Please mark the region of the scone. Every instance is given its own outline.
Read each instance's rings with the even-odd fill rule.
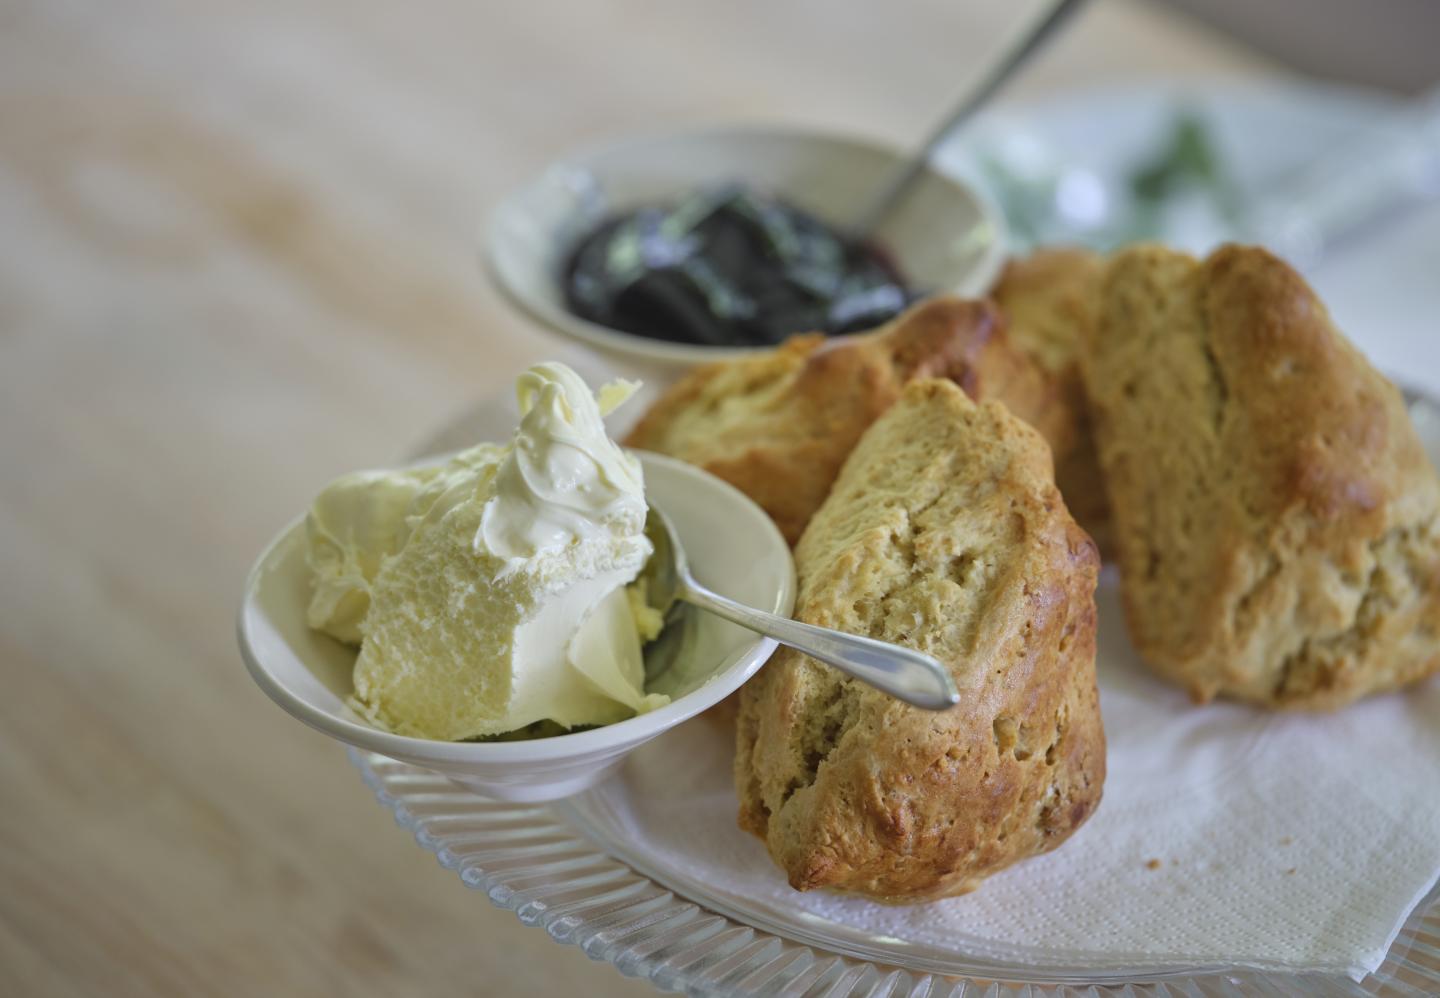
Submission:
[[[777,349],[701,366],[686,376],[657,401],[625,440],[626,445],[670,455],[701,467],[736,486],[766,510],[793,546],[827,494],[847,455],[868,426],[893,403],[909,380],[930,377],[948,378],[976,397],[1004,397],[1021,416],[1042,424],[1061,415],[1046,394],[1039,369],[1007,344],[992,303],[943,297],[922,302],[875,332],[833,340],[815,333],[794,337]]]
[[[1188,688],[1197,701],[1221,694],[1272,706],[1330,708],[1416,680],[1440,669],[1440,483],[1418,440],[1399,392],[1335,329],[1321,301],[1290,267],[1262,249],[1227,245],[1203,260],[1147,245],[1120,253],[1110,264],[1102,286],[1098,320],[1081,360],[1114,521],[1129,630],[1137,649],[1156,670]]]
[[[1008,338],[1015,348],[1033,360],[1049,380],[1060,413],[1041,426],[1053,453],[1057,484],[1073,516],[1094,538],[1103,554],[1111,554],[1108,503],[1094,445],[1078,359],[1085,331],[1093,325],[1104,258],[1084,249],[1052,248],[1010,261],[990,293],[1005,317]]]
[[[931,379],[910,384],[897,404],[866,432],[795,550],[800,587],[797,619],[902,644],[934,655],[950,669],[961,692],[961,704],[938,714],[906,705],[788,648],[782,648],[742,691],[735,767],[741,826],[759,836],[796,889],[829,888],[901,903],[968,893],[991,873],[1059,845],[1096,809],[1102,790],[1106,757],[1094,670],[1098,557],[1091,539],[1072,521],[1053,482],[1048,449],[1039,434],[998,403],[974,404],[953,382]]]

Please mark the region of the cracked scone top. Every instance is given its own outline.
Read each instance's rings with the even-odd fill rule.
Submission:
[[[1102,282],[1098,314],[1081,361],[1113,518],[1128,628],[1146,662],[1203,701],[1219,693],[1273,706],[1336,707],[1369,693],[1401,686],[1440,669],[1440,483],[1419,442],[1400,393],[1335,329],[1324,306],[1297,272],[1262,249],[1227,245],[1203,261],[1153,245],[1117,253]]]
[[[509,445],[481,444],[437,466],[346,475],[321,492],[307,518],[308,556],[314,579],[309,624],[361,648],[354,668],[354,706],[371,720],[396,733],[446,740],[508,733],[545,719],[566,727],[608,723],[667,702],[665,697],[644,694],[640,636],[625,587],[640,573],[652,549],[643,532],[647,510],[640,464],[606,436],[601,415],[626,399],[634,386],[608,385],[597,400],[573,370],[554,363],[534,366],[517,380],[520,425]]]
[[[910,380],[948,377],[977,399],[999,398],[1047,435],[1058,417],[1068,416],[1051,403],[1042,372],[1007,342],[997,309],[989,302],[940,296],[918,303],[891,322],[871,332],[832,339],[816,334],[794,336],[778,348],[699,366],[675,384],[646,412],[627,438],[627,445],[672,456],[696,465],[733,484],[763,508],[794,546],[808,521],[826,497],[848,454],[869,425],[894,403]]]
[[[761,837],[795,889],[829,888],[895,901],[925,900],[968,892],[986,877],[1019,860],[1057,847],[1093,812],[1101,797],[1106,755],[1094,671],[1098,556],[1090,539],[1071,519],[1053,482],[1049,452],[1040,434],[994,402],[977,405],[949,380],[912,382],[893,407],[865,432],[795,550],[800,591],[796,619],[902,644],[933,655],[948,667],[962,695],[959,706],[939,713],[913,708],[785,647],[742,690],[735,775],[742,827]]]

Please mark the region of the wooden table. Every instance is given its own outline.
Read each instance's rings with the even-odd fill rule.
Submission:
[[[628,0],[566,4],[127,1],[10,0],[0,4],[0,661],[0,993],[129,995],[640,994],[649,990],[490,907],[393,826],[332,742],[285,717],[248,681],[234,646],[232,620],[245,570],[263,542],[337,472],[392,459],[556,344],[504,305],[475,267],[477,224],[498,196],[568,147],[620,132],[707,120],[766,119],[813,123],[902,141],[916,134],[962,85],[969,67],[1033,6],[927,0],[897,6],[828,0],[691,4]],[[1256,75],[1278,72],[1234,44],[1150,5],[1100,0],[1011,92],[1012,99],[1137,78]]]

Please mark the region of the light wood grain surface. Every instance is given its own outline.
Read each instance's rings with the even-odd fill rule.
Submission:
[[[621,132],[705,120],[796,120],[902,140],[917,134],[1027,4],[808,0],[789,2],[386,3],[4,0],[0,4],[0,670],[0,993],[140,995],[643,994],[649,989],[491,908],[395,828],[332,743],[285,717],[249,683],[234,648],[232,619],[245,569],[265,540],[335,473],[394,458],[556,344],[504,305],[474,266],[477,223],[498,196],[568,147]],[[1100,0],[1011,92],[1011,99],[1156,76],[1229,77],[1278,72],[1238,46],[1148,4]]]

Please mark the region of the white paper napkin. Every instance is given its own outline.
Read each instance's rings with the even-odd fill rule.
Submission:
[[[736,829],[729,733],[707,718],[691,722],[635,753],[626,771],[578,806],[612,843],[665,880],[716,887],[746,908],[812,915],[853,928],[984,959],[1068,965],[1078,970],[1207,965],[1362,975],[1378,967],[1403,922],[1440,873],[1440,681],[1366,701],[1334,715],[1277,714],[1226,702],[1194,707],[1184,694],[1149,675],[1128,645],[1112,578],[1100,591],[1100,679],[1110,761],[1103,801],[1094,817],[1057,851],[1010,868],[968,896],[904,908],[789,888],[758,841]]]

